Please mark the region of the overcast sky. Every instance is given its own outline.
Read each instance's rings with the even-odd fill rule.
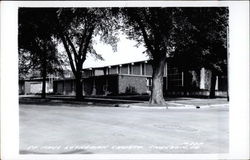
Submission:
[[[113,52],[113,51],[111,46],[103,43],[104,42],[99,42],[93,47],[95,48],[97,53],[102,55],[105,61],[97,60],[93,57],[94,56],[88,55],[86,60],[83,65],[83,68],[94,67],[98,67],[110,65],[125,63],[139,61],[148,59],[147,55],[142,53],[145,49],[143,46],[135,47],[136,43],[136,41],[130,40],[127,39],[125,35],[120,34],[120,41],[118,42],[117,51],[118,52]]]

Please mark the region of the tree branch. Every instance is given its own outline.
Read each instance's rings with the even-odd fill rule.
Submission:
[[[82,51],[83,45],[85,39],[83,38],[86,36],[87,32],[87,28],[88,27],[84,26],[84,32],[82,36],[82,39],[81,40],[79,49],[78,53],[79,59]],[[86,25],[86,24],[85,23],[85,25]]]
[[[67,54],[69,58],[70,65],[73,73],[75,74],[73,75],[76,75],[76,71],[73,61],[70,50],[69,49],[66,41],[64,35],[59,36],[62,38],[63,44]]]
[[[76,74],[76,67],[74,65],[73,60],[71,54],[71,53],[67,44],[67,42],[65,38],[60,24],[59,19],[60,18],[56,17],[56,21],[57,25],[56,25],[58,30],[59,36],[60,36],[63,43],[65,49],[68,56],[71,68],[74,75],[76,76],[77,72]]]
[[[155,25],[158,24],[156,23],[160,21],[158,19],[159,15],[158,17],[158,11],[157,13],[154,8],[150,9],[150,13],[155,17],[150,19],[146,11],[147,10],[143,10],[143,14],[146,20],[145,21],[149,24],[151,28],[151,32],[153,33],[153,38],[152,42],[154,47],[154,51],[157,52],[160,52],[160,47],[161,39],[160,41],[161,34],[159,30],[160,29],[159,26]],[[153,57],[158,56],[159,53],[157,54],[153,54]]]
[[[82,64],[86,59],[87,50],[93,34],[93,32],[95,28],[95,26],[92,26],[89,31],[89,33],[86,38],[86,40],[84,46],[80,55],[81,55],[80,62],[81,66]]]
[[[150,43],[151,43],[149,39],[145,29],[142,23],[138,18],[137,20],[138,24],[140,29],[141,29],[145,43],[146,43],[146,45],[151,53],[152,55],[154,51],[154,50]]]
[[[65,34],[66,39],[68,42],[68,43],[72,49],[73,51],[75,63],[76,65],[78,63],[78,59],[76,58],[78,58],[76,50],[73,44],[68,35]]]
[[[74,75],[76,75],[76,71],[73,61],[71,54],[71,53],[67,44],[66,40],[62,31],[59,22],[58,24],[59,36],[61,37],[64,47],[68,56],[71,68]]]

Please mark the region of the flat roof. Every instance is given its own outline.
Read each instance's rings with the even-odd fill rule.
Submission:
[[[135,63],[146,62],[151,60],[152,59],[148,59],[149,60],[136,61],[124,63],[110,65],[106,65],[101,67],[91,67],[83,68],[82,70],[96,69],[103,69],[101,68],[116,66],[121,65],[125,65]]]

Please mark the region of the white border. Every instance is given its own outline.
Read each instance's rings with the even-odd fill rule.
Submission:
[[[234,1],[229,2],[227,1],[170,1],[142,1],[87,1],[83,2],[77,1],[53,1],[25,1],[21,2],[3,1],[1,3],[1,90],[1,158],[5,160],[10,159],[56,159],[143,159],[249,159],[249,1],[242,1],[238,2]],[[18,152],[19,133],[18,86],[18,73],[17,30],[17,10],[18,6],[27,7],[103,7],[107,6],[112,7],[131,7],[135,6],[140,7],[145,6],[172,7],[177,6],[186,7],[197,6],[195,7],[207,6],[228,6],[230,14],[230,32],[230,54],[229,67],[230,73],[229,77],[230,93],[230,153],[228,154],[144,154],[130,154],[122,155],[118,154],[78,155],[19,155]]]

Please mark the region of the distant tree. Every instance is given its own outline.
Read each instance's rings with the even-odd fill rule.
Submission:
[[[109,8],[59,8],[56,13],[56,29],[58,32],[58,37],[62,42],[66,52],[67,53],[71,68],[76,80],[76,99],[82,99],[82,66],[86,59],[87,53],[95,55],[97,58],[102,59],[101,55],[96,52],[93,46],[94,42],[93,37],[99,35],[101,40],[106,43],[112,45],[114,52],[116,49],[116,44],[118,40],[118,27],[119,21],[115,17],[117,12]]]
[[[177,34],[181,30],[185,29],[183,23],[185,22],[185,18],[183,18],[182,8],[151,8],[123,8],[122,11],[124,16],[125,32],[130,39],[134,39],[140,44],[144,44],[147,49],[146,52],[150,57],[153,70],[152,80],[153,79],[151,95],[150,100],[150,104],[166,104],[163,96],[163,80],[164,68],[167,58],[171,56],[175,53],[176,44],[180,41],[181,35]]]
[[[38,71],[40,72],[43,79],[42,88],[42,98],[46,98],[46,78],[48,73],[61,72],[62,70],[60,64],[60,60],[57,53],[56,42],[53,38],[53,28],[51,25],[51,19],[49,14],[43,14],[50,10],[45,9],[29,8],[19,8],[18,35],[18,39],[19,61],[19,75],[31,74],[31,72]]]
[[[29,77],[27,76],[30,75],[31,69],[31,65],[30,54],[29,52],[19,48],[18,54],[19,53],[18,57],[19,59],[18,63],[19,75],[19,80],[25,79]]]

